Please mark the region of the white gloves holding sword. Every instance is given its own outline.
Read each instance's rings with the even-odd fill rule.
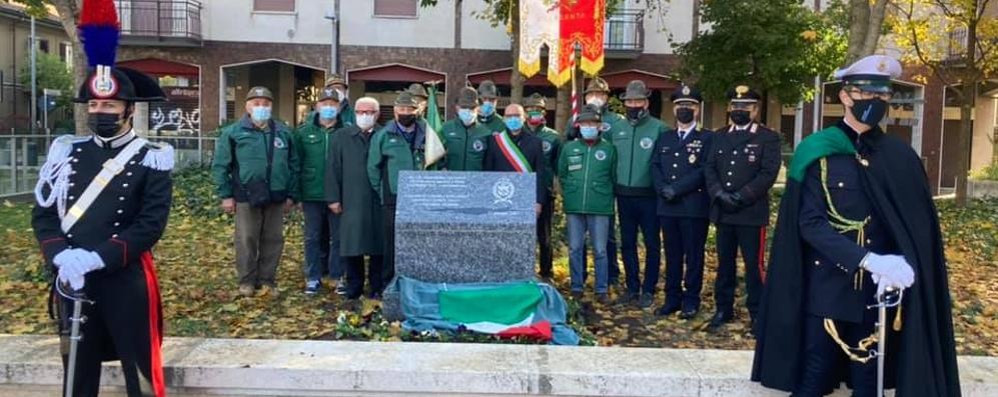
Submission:
[[[870,252],[863,259],[860,263],[860,266],[870,272],[873,280],[878,285],[877,296],[882,295],[888,289],[898,290],[910,287],[915,281],[915,275],[912,268],[902,255],[881,255]]]
[[[58,281],[64,283],[68,283],[73,290],[79,290],[83,288],[84,284],[84,275],[92,271],[104,268],[105,264],[99,255],[92,251],[78,248],[64,249],[53,258],[53,263],[58,269]]]

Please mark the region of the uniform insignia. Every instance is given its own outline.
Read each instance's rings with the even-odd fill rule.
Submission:
[[[120,86],[117,80],[109,70],[106,73],[98,72],[91,77],[89,84],[90,92],[96,97],[101,99],[114,97],[118,92]]]
[[[396,143],[397,141],[397,139],[395,138],[391,138],[390,140],[389,138],[389,143]]]
[[[550,151],[552,147],[551,143],[547,141],[542,141],[542,150],[545,152],[550,152]]]
[[[751,162],[755,162],[756,160],[756,156],[754,155],[749,155],[748,157],[748,161]]]
[[[286,145],[283,139],[278,137],[274,139],[274,147],[277,149],[282,149],[286,147]]]
[[[696,154],[690,154],[688,160],[690,164],[694,164],[695,163],[697,158]]]
[[[886,72],[886,71],[888,67],[886,60],[882,58],[877,67],[877,70],[882,73]]]
[[[651,149],[654,144],[654,142],[649,138],[642,138],[640,141],[640,147],[644,149]]]
[[[576,148],[572,151],[575,153],[580,153],[581,151],[580,149]]]
[[[472,147],[474,151],[479,152],[483,151],[484,149],[484,145],[482,141],[481,140],[477,140],[473,142]]]
[[[741,98],[746,94],[748,93],[749,89],[749,87],[745,85],[740,85],[735,88],[736,95],[737,93],[737,98]]]
[[[690,89],[688,86],[684,86],[682,89],[682,95],[690,95]]]
[[[611,127],[609,123],[605,122],[602,122],[600,126],[600,131],[608,131]]]
[[[605,160],[607,156],[605,151],[601,150],[597,150],[594,155],[594,156],[597,160],[601,161]]]

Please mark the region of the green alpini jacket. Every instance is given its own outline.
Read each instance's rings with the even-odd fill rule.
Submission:
[[[564,145],[561,150],[558,161],[558,174],[563,196],[563,208],[565,213],[572,214],[614,215],[614,186],[617,181],[616,167],[617,157],[616,150],[612,144],[600,139],[591,144],[581,139],[577,139]]]
[[[272,164],[269,178],[272,197],[286,197],[300,202],[298,182],[299,167],[298,152],[294,148],[293,134],[287,125],[280,121],[270,120],[266,131],[258,128],[253,124],[248,115],[244,115],[239,121],[223,128],[216,144],[212,170],[212,178],[216,185],[219,198],[235,198],[237,202],[245,202],[246,198],[243,192],[235,191],[233,178],[238,176],[238,181],[244,186],[253,180],[267,180],[267,146],[273,145]],[[238,164],[238,175],[233,174]]]

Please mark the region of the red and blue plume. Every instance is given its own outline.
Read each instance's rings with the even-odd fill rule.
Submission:
[[[115,65],[116,53],[119,40],[120,26],[117,12],[113,0],[84,0],[78,24],[79,36],[90,67],[95,67],[99,65],[110,66]]]

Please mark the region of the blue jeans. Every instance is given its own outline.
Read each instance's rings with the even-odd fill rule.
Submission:
[[[341,278],[344,274],[344,269],[339,252],[339,216],[333,214],[328,208],[326,202],[302,202],[304,217],[304,239],[305,261],[304,269],[307,280],[320,280],[324,273],[333,278]]]
[[[574,293],[583,291],[584,285],[584,275],[586,264],[584,258],[586,233],[589,232],[594,252],[596,281],[595,290],[597,294],[608,293],[608,261],[606,247],[610,219],[608,215],[567,214],[567,229],[569,244],[569,253],[571,284],[571,289]]]
[[[657,199],[653,197],[642,197],[618,196],[617,200],[621,231],[621,253],[623,258],[627,289],[629,294],[637,294],[642,293],[654,295],[659,278],[661,265],[660,232],[657,211]],[[646,256],[643,283],[639,274],[637,239],[639,226],[642,234],[646,252]]]

